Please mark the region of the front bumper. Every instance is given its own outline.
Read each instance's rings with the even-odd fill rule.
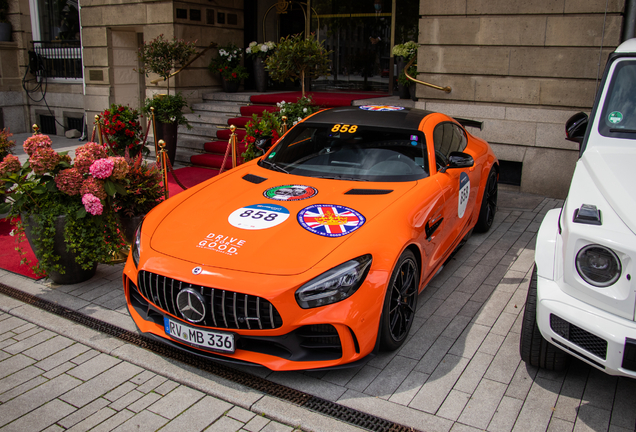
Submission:
[[[537,285],[537,323],[544,338],[560,348],[608,374],[636,378],[636,322],[625,319],[596,308],[565,293],[563,280],[555,281],[538,276]]]
[[[172,345],[199,356],[236,363],[264,366],[273,370],[297,370],[330,368],[357,365],[368,360],[376,350],[380,310],[362,305],[350,298],[336,304],[308,310],[304,310],[282,296],[268,298],[260,297],[260,309],[241,310],[242,304],[254,304],[256,296],[241,294],[235,297],[228,294],[223,303],[219,304],[220,296],[213,289],[202,286],[195,287],[216,305],[216,316],[198,325],[185,321],[173,307],[169,290],[153,290],[144,285],[145,276],[138,277],[139,273],[129,257],[123,276],[123,282],[129,312],[139,330]],[[236,350],[232,354],[207,350],[167,335],[164,326],[164,317],[179,321],[185,326],[220,332],[234,333]],[[172,281],[178,280],[159,276],[159,285],[173,286]],[[218,326],[213,325],[211,320],[216,320]],[[378,304],[381,310],[382,295]],[[187,281],[183,286],[192,287]]]

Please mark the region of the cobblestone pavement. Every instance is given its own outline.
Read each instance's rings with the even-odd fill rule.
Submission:
[[[564,373],[553,373],[527,366],[520,360],[518,348],[521,319],[534,258],[534,246],[539,225],[547,210],[562,205],[562,201],[503,191],[494,227],[486,234],[474,235],[420,295],[416,320],[406,344],[395,353],[382,353],[358,368],[316,372],[274,372],[261,368],[240,368],[244,371],[304,392],[423,431],[632,431],[636,430],[636,380],[611,377],[575,359]],[[58,317],[49,317],[8,297],[0,296],[0,354],[0,421],[8,429],[49,417],[52,430],[60,430],[110,413],[109,419],[101,419],[104,428],[119,420],[118,428],[129,430],[130,421],[152,430],[164,425],[179,425],[191,411],[193,431],[198,421],[208,421],[213,430],[261,430],[249,426],[269,422],[263,430],[291,430],[298,425],[304,430],[356,430],[346,423],[328,423],[330,419],[306,410],[167,359],[76,325],[69,327]],[[0,270],[0,282],[129,330],[136,331],[126,311],[121,284],[122,264],[98,267],[98,275],[86,283],[60,287],[45,281],[34,281]]]

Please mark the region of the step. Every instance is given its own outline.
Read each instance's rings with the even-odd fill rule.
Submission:
[[[209,141],[204,144],[204,150],[209,153],[223,154],[227,151],[228,141]],[[246,145],[238,143],[237,150],[240,154],[246,151]]]
[[[192,113],[185,114],[186,119],[190,122],[194,122],[199,123],[221,125],[226,125],[228,119],[233,117],[235,115],[229,114],[210,115],[210,113],[204,112],[200,112],[196,111]]]
[[[212,102],[195,103],[190,106],[196,112],[217,113],[221,113],[229,115],[236,115],[240,114],[240,108],[245,104],[242,102],[231,102],[216,101]]]
[[[225,157],[224,155],[205,153],[191,156],[190,161],[194,166],[199,166],[220,169]],[[231,156],[228,156],[225,162],[224,170],[230,169],[232,164],[231,160]]]
[[[275,112],[280,109],[274,105],[266,105],[256,104],[254,105],[246,105],[240,107],[240,112],[241,116],[245,116],[250,117],[254,114],[261,115],[263,111]]]
[[[230,139],[231,133],[230,129],[222,129],[217,131],[216,138],[221,141],[226,141],[226,142]],[[236,132],[238,141],[240,141],[245,137],[246,133],[247,132],[243,129],[236,129]]]
[[[247,124],[253,120],[252,117],[234,117],[236,118],[232,118],[228,119],[228,123],[229,125],[233,125],[239,128],[245,128]]]
[[[252,93],[246,92],[227,93],[223,92],[214,92],[210,93],[202,94],[202,99],[205,101],[216,101],[235,102],[239,102],[245,104],[249,103]]]

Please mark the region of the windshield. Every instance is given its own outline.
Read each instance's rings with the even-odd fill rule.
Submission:
[[[420,131],[389,130],[357,125],[319,125],[305,122],[295,126],[264,160],[259,161],[260,166],[269,169],[307,177],[384,182],[417,180],[428,176],[428,161],[424,136]]]
[[[623,138],[634,138],[636,131],[636,98],[635,94],[636,84],[636,60],[619,60],[616,66],[610,81],[610,85],[603,108],[599,125],[599,133],[604,136]]]

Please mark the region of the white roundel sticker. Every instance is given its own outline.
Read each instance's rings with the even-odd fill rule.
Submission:
[[[470,192],[470,181],[468,175],[463,172],[460,175],[459,195],[458,208],[458,217],[461,218],[463,217],[466,209]]]
[[[258,230],[270,228],[280,224],[288,218],[290,214],[288,210],[281,206],[269,204],[257,204],[238,209],[230,214],[228,218],[228,222],[235,227],[248,230]]]

